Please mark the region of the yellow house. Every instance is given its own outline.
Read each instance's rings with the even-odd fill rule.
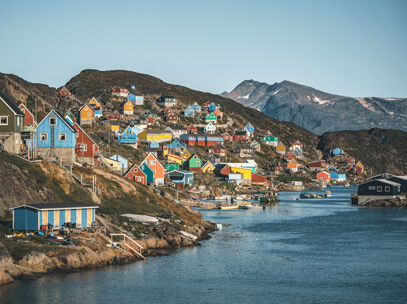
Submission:
[[[191,156],[191,155],[187,149],[184,149],[184,150],[181,155],[184,160],[188,160]]]
[[[210,161],[206,161],[203,165],[201,169],[202,172],[205,173],[213,173],[213,172],[215,168],[215,167]]]
[[[150,143],[154,141],[158,143],[171,141],[173,135],[170,131],[162,130],[146,130],[138,134],[138,137],[141,142],[146,142]]]
[[[89,104],[85,104],[79,109],[80,117],[80,125],[91,124],[92,124],[93,121],[95,116],[94,114],[94,110],[92,108]]]
[[[102,154],[100,157],[101,163],[105,165],[105,166],[109,168],[113,171],[117,172],[121,172],[122,168],[121,167],[121,162],[119,161],[114,160],[107,158],[105,158]]]
[[[111,131],[117,133],[120,131],[120,125],[118,123],[112,122],[109,121],[108,124],[107,124]]]
[[[360,167],[358,168],[362,168],[361,169],[362,174],[364,170],[364,165],[359,161],[358,161],[355,166]]]
[[[245,180],[250,180],[251,182],[252,170],[249,168],[237,168],[231,167],[231,172],[236,173],[240,173],[242,175],[242,179]]]
[[[166,157],[169,152],[169,149],[167,145],[163,145],[162,149],[163,151],[163,157]]]
[[[167,163],[176,163],[180,165],[182,165],[183,161],[184,161],[182,157],[181,156],[170,153],[168,153],[167,156]]]
[[[88,103],[90,103],[88,104],[95,108],[100,107],[101,107],[101,105],[99,101],[94,97],[92,97],[89,101]]]
[[[286,149],[283,143],[281,141],[277,144],[276,151],[276,152],[280,154],[285,155]]]
[[[134,111],[134,107],[133,103],[129,100],[127,100],[123,102],[120,107],[121,107],[122,113],[124,115],[133,115]]]

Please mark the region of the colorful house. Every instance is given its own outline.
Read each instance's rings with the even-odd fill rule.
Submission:
[[[175,184],[182,185],[181,187],[187,185],[192,185],[194,181],[194,173],[189,171],[183,170],[176,170],[168,173],[168,177],[171,181],[175,183]]]
[[[333,181],[342,182],[346,181],[346,174],[340,174],[337,172],[332,172],[330,178]]]
[[[122,144],[134,144],[137,146],[138,141],[138,137],[136,133],[132,127],[128,126],[118,137],[118,142]]]
[[[248,183],[249,184],[251,183],[251,179],[252,173],[251,169],[241,168],[231,167],[230,169],[232,173],[238,173],[242,175],[242,183],[244,184]]]
[[[153,170],[154,174],[154,183],[157,185],[163,185],[165,182],[165,169],[158,160],[152,153],[149,153],[142,163],[146,164]]]
[[[187,149],[184,149],[182,153],[181,152],[181,157],[182,157],[184,161],[190,158],[191,156],[191,155]]]
[[[211,102],[208,107],[208,110],[211,112],[215,111],[218,107],[217,106],[214,102]]]
[[[196,127],[192,125],[190,125],[187,129],[187,133],[190,134],[198,134],[198,131]]]
[[[227,132],[224,132],[222,135],[224,142],[229,142],[233,141],[233,137]]]
[[[20,103],[19,108],[24,115],[25,115],[24,120],[24,125],[22,129],[22,132],[29,132],[34,130],[34,129],[37,125],[37,123],[34,116],[25,104],[21,104]]]
[[[5,150],[11,153],[20,153],[20,149],[22,144],[21,133],[24,128],[24,123],[25,115],[20,109],[14,101],[9,96],[5,94],[0,91],[0,142],[3,146]]]
[[[298,140],[291,146],[291,150],[293,150],[293,151],[297,149],[303,151],[303,147],[302,143]]]
[[[122,118],[122,116],[119,111],[116,110],[112,113],[107,115],[106,118],[108,120],[121,120]]]
[[[71,92],[65,87],[62,87],[57,94],[57,97],[64,98],[72,96]]]
[[[197,113],[201,112],[201,107],[196,101],[192,106],[193,110]]]
[[[183,165],[187,170],[192,171],[199,171],[201,170],[202,162],[198,155],[197,154],[193,154]]]
[[[267,145],[274,147],[277,147],[278,143],[278,138],[273,136],[274,135],[269,134],[265,136],[260,138],[261,141]]]
[[[253,140],[249,145],[256,151],[258,152],[261,151],[261,147],[260,143],[259,143],[255,140]]]
[[[220,145],[216,145],[214,146],[209,149],[209,153],[214,154],[221,156],[225,156],[226,154],[226,149],[224,148]]]
[[[75,120],[75,116],[72,112],[71,109],[68,109],[65,113],[65,119],[69,118],[69,119],[72,123],[72,125]]]
[[[355,158],[351,157],[348,157],[347,160],[347,164],[350,165],[355,165],[356,161]]]
[[[177,102],[175,97],[171,96],[161,96],[161,97],[157,99],[157,104],[163,107],[168,108],[166,107],[171,107],[175,106]]]
[[[212,174],[215,168],[215,166],[209,161],[205,161],[202,166],[201,169],[202,172],[204,173],[208,173]]]
[[[213,112],[210,113],[205,116],[205,122],[214,122],[216,123],[218,118],[217,117]]]
[[[208,147],[213,146],[217,144],[223,144],[223,138],[219,136],[213,135],[208,135],[188,134],[183,134],[185,135],[181,135],[180,139],[182,143],[183,143],[190,146],[196,146],[194,145],[200,146],[204,146]]]
[[[177,124],[179,120],[179,118],[177,114],[173,113],[170,114],[165,117],[166,122],[174,124]]]
[[[93,123],[95,116],[95,114],[93,109],[88,103],[84,105],[79,109],[79,117],[80,125],[89,125]]]
[[[281,142],[278,142],[278,143],[276,147],[276,151],[278,154],[285,155],[286,151],[285,145]]]
[[[92,166],[100,166],[100,151],[99,147],[95,141],[81,128],[79,124],[75,123],[74,122],[73,127],[77,132],[76,135],[76,150],[75,148],[77,162],[78,161],[82,163],[86,163]]]
[[[223,112],[219,110],[221,109],[218,108],[213,111],[213,112],[217,117],[219,120],[223,120]]]
[[[110,159],[105,157],[101,154],[100,157],[101,163],[104,167],[108,168],[113,171],[123,173],[123,171],[121,167],[121,163],[118,161]]]
[[[182,144],[178,138],[175,138],[171,143],[167,145],[168,148],[174,150],[180,150],[184,148],[185,148],[185,145],[183,143]]]
[[[142,163],[139,167],[143,172],[145,174],[147,179],[146,178],[147,184],[155,183],[154,182],[154,172],[146,163]]]
[[[246,130],[236,130],[233,137],[233,141],[241,142],[243,143],[247,142],[248,136]]]
[[[387,199],[391,199],[396,197],[396,196],[400,195],[400,184],[389,180],[383,179],[377,179],[358,185],[358,204],[371,200]]]
[[[181,169],[180,168],[180,164],[176,163],[166,163],[165,166],[166,171],[169,172],[173,171]]]
[[[152,149],[158,149],[159,147],[159,143],[153,140],[150,144],[149,147]]]
[[[176,163],[180,165],[182,165],[185,160],[182,156],[171,153],[168,153],[167,156],[167,162],[170,163]]]
[[[330,181],[330,173],[325,171],[320,171],[322,172],[317,173],[316,177],[317,181],[321,182],[325,182],[326,183]]]
[[[185,128],[181,126],[174,126],[172,129],[173,137],[178,138],[180,138],[181,135],[186,134],[188,133],[186,128]]]
[[[261,185],[268,186],[270,183],[265,176],[260,175],[255,173],[252,173],[251,180],[251,184],[254,185]]]
[[[195,115],[195,111],[192,106],[188,106],[184,111],[184,116],[189,117],[194,117]]]
[[[36,136],[37,138],[37,154],[42,157],[55,160],[59,160],[64,163],[71,164],[75,161],[76,135],[76,131],[73,127],[58,111],[54,109],[48,113],[48,115],[38,124]]]
[[[239,157],[244,158],[251,157],[254,151],[254,150],[250,145],[246,144],[238,144],[234,146],[232,152],[239,155]]]
[[[93,108],[95,117],[98,118],[102,117],[103,113],[103,111],[101,103],[94,97],[93,97],[89,100],[88,104]]]
[[[118,86],[114,86],[111,91],[112,96],[119,97],[127,97],[129,93],[128,89],[119,87]]]
[[[249,121],[249,124],[248,122],[244,128],[244,131],[245,129],[248,135],[249,136],[253,136],[254,132],[254,128],[252,124]]]
[[[127,178],[131,180],[133,180],[144,185],[147,185],[147,175],[135,164],[123,175]]]
[[[109,129],[113,132],[117,134],[119,133],[120,129],[120,125],[118,121],[116,121],[110,120],[112,121],[108,121],[107,124],[106,124]]]
[[[340,148],[336,148],[332,150],[331,149],[330,153],[332,156],[337,157],[341,156],[345,154],[343,150]]]
[[[146,117],[145,120],[146,125],[152,125],[156,124],[156,118],[152,115],[150,115]]]
[[[109,158],[120,163],[120,168],[122,172],[125,172],[128,168],[128,160],[124,157],[117,154],[114,155]]]
[[[299,166],[298,162],[294,159],[290,159],[287,164],[287,168],[290,172],[294,173],[298,172]]]
[[[172,133],[170,131],[160,130],[144,130],[144,131],[138,134],[138,138],[139,138],[141,142],[146,142],[150,143],[154,141],[158,143],[166,142],[171,141],[172,137]]]
[[[217,128],[216,127],[212,122],[209,122],[204,128],[204,132],[207,134],[213,134],[215,133]]]
[[[296,158],[298,156],[292,151],[290,151],[285,154],[285,158],[288,162],[289,161]]]
[[[317,160],[319,161],[314,161],[309,163],[308,166],[311,172],[312,171],[322,171],[326,166],[327,165],[325,160]]]
[[[135,134],[137,135],[144,131],[145,130],[137,126],[133,126],[132,128]]]
[[[50,229],[59,229],[66,223],[74,224],[76,228],[82,228],[91,227],[95,220],[95,211],[99,206],[92,203],[78,203],[53,203],[31,204],[22,205],[11,209],[12,211],[12,228],[16,231],[37,231],[41,230],[42,226],[53,227]]]
[[[120,110],[123,115],[133,115],[134,111],[134,107],[133,103],[129,100],[124,100],[120,105]]]
[[[133,94],[129,94],[127,97],[127,99],[133,103],[133,105],[141,106],[144,105],[144,97],[142,96],[137,96]]]

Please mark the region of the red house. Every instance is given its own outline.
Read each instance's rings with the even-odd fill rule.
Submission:
[[[251,182],[252,184],[263,185],[268,185],[269,183],[269,182],[266,177],[262,176],[258,174],[252,173],[251,178]]]
[[[178,123],[179,118],[177,114],[173,113],[171,113],[167,115],[166,118],[166,122],[175,124]]]
[[[318,161],[314,161],[309,163],[309,167],[310,171],[319,171],[326,167],[326,161],[324,160],[320,160]]]
[[[24,126],[35,126],[37,125],[37,121],[36,123],[34,116],[24,104],[20,104],[19,107],[21,111],[25,114],[24,122]]]
[[[152,125],[156,123],[156,121],[154,117],[155,116],[150,115],[146,117],[146,121],[145,119],[147,125]]]
[[[129,93],[128,89],[117,87],[119,86],[114,86],[111,91],[113,97],[114,96],[123,97],[127,97]]]
[[[229,142],[233,141],[233,137],[227,132],[223,133],[222,135],[224,142]]]
[[[76,135],[76,146],[75,151],[77,159],[81,162],[86,163],[93,166],[100,166],[100,152],[99,147],[93,139],[75,122],[73,125],[77,132]]]
[[[235,133],[233,137],[233,141],[242,142],[246,142],[248,137],[247,132],[243,130],[239,131],[235,131]]]
[[[326,182],[330,181],[330,173],[323,171],[321,172],[320,172],[316,175],[316,179],[319,181],[326,181]]]
[[[175,113],[173,109],[169,107],[167,108],[165,108],[164,111],[164,116],[165,116]]]
[[[187,133],[190,134],[198,134],[198,131],[196,127],[192,125],[190,125],[187,129]]]
[[[144,185],[147,185],[147,175],[135,164],[123,175],[127,178],[131,180],[133,180]]]
[[[71,92],[67,89],[65,88],[67,87],[62,87],[58,93],[57,92],[57,97],[70,97],[72,95]]]
[[[106,116],[107,120],[118,120],[122,119],[122,115],[118,112],[120,111],[115,110],[113,113],[109,114]]]
[[[285,154],[285,158],[288,162],[289,161],[296,158],[298,156],[292,151],[290,151]]]
[[[217,146],[214,146],[209,149],[209,153],[214,154],[216,154],[220,156],[225,156],[226,152],[226,149],[224,148],[220,145],[215,145]]]
[[[353,157],[348,157],[347,160],[347,164],[350,165],[355,165],[356,161]]]

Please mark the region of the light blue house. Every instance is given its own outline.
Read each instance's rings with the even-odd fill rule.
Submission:
[[[197,103],[195,102],[192,106],[193,110],[196,112],[201,112],[201,106]]]
[[[157,141],[153,140],[150,144],[149,147],[152,148],[159,148],[159,143]]]
[[[340,174],[337,172],[332,172],[330,176],[332,181],[333,180],[340,182],[345,181],[346,181],[346,174]]]
[[[138,137],[134,130],[134,129],[129,126],[118,136],[118,142],[124,144],[137,144],[138,141]]]
[[[69,223],[74,224],[76,228],[83,228],[90,227],[95,220],[95,209],[99,207],[98,205],[91,203],[46,203],[42,204],[29,204],[11,208],[12,212],[12,229],[18,231],[36,231],[41,230],[41,226],[46,226],[53,227],[50,229],[58,229],[62,226]]]
[[[171,179],[171,181],[177,184],[189,185],[193,184],[194,180],[194,173],[190,171],[182,170],[177,170],[170,172],[166,175]]]
[[[120,162],[120,166],[122,170],[122,172],[126,171],[128,167],[128,160],[125,158],[117,154],[114,155],[109,158],[112,160],[114,160]]]
[[[212,112],[216,110],[217,109],[217,105],[213,102],[211,102],[211,104],[209,106],[209,111]]]
[[[71,164],[75,161],[76,135],[77,133],[73,127],[57,110],[53,109],[48,114],[38,125],[36,134],[37,150],[37,154],[45,159],[60,161],[64,163]]]
[[[181,149],[185,147],[186,146],[182,143],[180,141],[178,138],[175,138],[171,143],[167,145],[169,149]]]
[[[144,105],[144,97],[142,96],[138,96],[133,94],[129,94],[127,97],[127,99],[133,103],[133,105]]]
[[[335,156],[339,156],[344,155],[344,151],[340,148],[336,148],[330,151],[331,153],[331,155]]]
[[[254,128],[253,126],[250,122],[244,127],[244,131],[245,129],[248,134],[249,132],[249,135],[252,135],[254,132]]]
[[[187,117],[194,117],[195,115],[195,111],[192,106],[189,105],[184,111],[184,115]]]

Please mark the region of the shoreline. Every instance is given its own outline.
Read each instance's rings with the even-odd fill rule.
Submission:
[[[54,251],[47,252],[31,251],[27,252],[20,260],[16,261],[11,257],[4,245],[0,241],[0,286],[12,283],[17,280],[30,280],[38,278],[48,274],[64,274],[75,273],[87,270],[99,269],[108,266],[129,264],[142,260],[127,249],[121,248],[112,248],[107,246],[109,238],[101,233],[82,233],[83,243],[79,246],[64,246],[58,245],[54,246]],[[146,257],[151,257],[168,255],[180,248],[194,247],[201,245],[200,241],[207,240],[211,238],[210,234],[216,230],[216,225],[207,221],[203,221],[201,225],[194,227],[196,240],[191,240],[182,235],[180,230],[174,233],[151,237],[137,241],[144,247],[143,254]]]

